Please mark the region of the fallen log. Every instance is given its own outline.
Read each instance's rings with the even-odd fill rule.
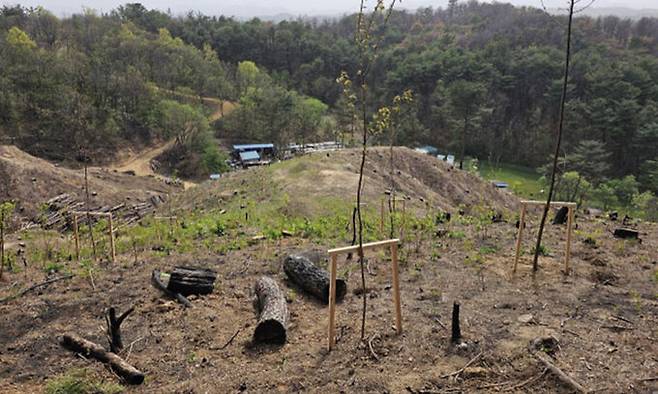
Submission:
[[[259,314],[259,320],[254,333],[254,341],[258,343],[265,343],[284,344],[286,341],[289,318],[289,314],[285,298],[277,283],[272,279],[268,277],[262,277],[256,282],[255,291],[257,298],[257,303]]]
[[[288,277],[296,284],[309,293],[317,297],[325,303],[329,303],[329,297],[330,277],[326,271],[316,266],[307,258],[303,256],[291,255],[284,260],[284,270]],[[342,300],[347,291],[347,287],[346,282],[342,279],[336,279],[336,301]]]
[[[214,288],[214,284],[217,275],[214,271],[207,269],[188,267],[175,267],[173,271],[171,272],[169,281],[167,285],[167,289],[175,293],[179,293],[185,296],[193,294],[209,294],[213,292]]]
[[[618,228],[614,230],[614,237],[618,238],[627,239],[639,239],[639,231],[628,228]]]
[[[86,357],[90,357],[109,365],[112,370],[127,383],[135,385],[143,383],[144,379],[144,374],[128,363],[116,354],[107,351],[101,346],[95,343],[82,338],[72,333],[63,335],[61,342],[62,346],[70,350],[80,354]]]
[[[171,298],[174,298],[186,307],[192,307],[192,305],[188,299],[184,296],[182,294],[173,292],[166,287],[163,283],[160,278],[160,272],[157,270],[153,270],[152,275],[152,284]]]

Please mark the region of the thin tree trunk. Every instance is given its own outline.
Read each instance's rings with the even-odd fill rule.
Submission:
[[[461,147],[461,151],[459,169],[462,170],[463,166],[465,151],[467,137],[468,123],[468,119],[469,118],[465,117],[464,122],[464,128],[462,138]]]
[[[564,112],[568,83],[571,46],[571,40],[572,24],[575,0],[570,0],[569,16],[568,20],[567,39],[565,55],[565,61],[564,76],[560,104],[559,121],[557,133],[557,141],[556,141],[550,185],[546,204],[545,204],[538,233],[533,262],[533,272],[538,271],[538,261],[540,250],[542,237],[545,224],[554,190],[556,174],[558,165],[558,160],[561,144],[564,121]]]
[[[4,230],[5,224],[5,214],[4,210],[0,208],[0,280],[2,279],[4,270],[5,254]]]
[[[367,151],[367,116],[365,75],[362,75],[361,82],[362,106],[363,135],[362,146],[362,151],[357,192],[357,207],[356,205],[358,222],[358,240],[359,246],[358,253],[361,276],[361,284],[364,291],[362,295],[362,311],[361,334],[361,340],[365,340],[365,326],[367,306],[367,298],[365,272],[365,266],[363,248],[363,229],[361,207],[361,199],[364,169]]]
[[[88,169],[86,161],[87,159],[85,154],[84,174],[85,182],[86,203],[87,219],[88,227],[90,234],[91,241],[94,260],[97,261],[97,255],[95,242],[93,233],[93,229],[90,212],[90,199],[88,183]]]

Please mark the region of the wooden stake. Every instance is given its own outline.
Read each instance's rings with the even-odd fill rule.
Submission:
[[[73,227],[75,244],[76,256],[77,261],[80,262],[80,246],[78,228],[78,218],[77,214],[73,214]]]
[[[515,274],[517,270],[518,263],[520,255],[521,249],[523,230],[525,224],[526,204],[523,200],[521,203],[522,205],[519,223],[519,227],[517,235],[516,249],[516,253],[513,270],[513,274]]]
[[[390,249],[392,258],[392,272],[394,293],[394,297],[396,317],[396,328],[397,334],[401,334],[402,330],[401,304],[400,297],[399,281],[398,262],[398,243],[392,244]]]
[[[384,216],[385,198],[382,198],[381,202],[380,221],[380,231],[383,235],[384,229]]]
[[[113,218],[112,213],[109,213],[108,218],[109,235],[110,239],[110,247],[111,259],[112,263],[116,263],[116,259],[115,240],[114,235]]]
[[[328,340],[328,350],[331,350],[335,342],[335,303],[336,287],[335,285],[337,277],[337,254],[333,253],[335,254],[331,254],[330,280],[329,303],[329,317]]]
[[[565,261],[565,272],[568,276],[570,272],[570,255],[572,235],[572,228],[574,212],[571,206],[568,207],[567,234],[566,250]]]
[[[365,251],[368,250],[382,248],[390,248],[391,253],[394,296],[396,319],[396,330],[399,335],[402,331],[401,300],[399,286],[398,249],[399,239],[391,239],[387,240],[368,243],[363,244],[361,250]],[[359,250],[359,245],[337,248],[328,250],[331,260],[330,272],[329,305],[328,340],[328,350],[331,350],[335,342],[335,307],[337,268],[337,258],[338,254],[350,254]]]

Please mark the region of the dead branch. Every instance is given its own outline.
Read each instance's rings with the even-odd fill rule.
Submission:
[[[537,353],[532,353],[534,357],[543,363],[547,369],[553,373],[558,379],[572,388],[578,392],[584,393],[588,392],[584,387],[573,379],[543,356]]]
[[[523,387],[527,385],[531,384],[540,379],[547,373],[548,369],[549,368],[545,368],[542,372],[542,373],[536,376],[534,376],[516,385],[508,388],[507,391],[513,391]]]
[[[441,376],[441,378],[448,378],[453,376],[458,377],[464,370],[470,366],[481,357],[482,353],[483,352],[480,352],[463,367],[460,369],[452,373]]]
[[[377,361],[381,360],[379,358],[379,357],[374,350],[372,343],[375,339],[379,338],[379,334],[378,333],[374,333],[376,334],[372,335],[368,342],[368,344],[369,350],[373,358]]]
[[[160,271],[156,270],[153,270],[152,277],[152,283],[156,288],[160,290],[164,293],[171,298],[175,299],[186,307],[191,308],[192,306],[189,300],[184,296],[179,293],[175,293],[166,288],[166,287],[162,282],[160,278]]]
[[[34,285],[14,295],[10,296],[0,299],[0,303],[12,300],[20,297],[24,295],[29,292],[41,287],[48,285],[52,283],[66,279],[72,278],[74,276],[71,274],[51,279]]]
[[[218,349],[221,350],[222,350],[228,347],[233,341],[241,331],[243,329],[238,329],[223,346]]]
[[[112,371],[122,378],[126,383],[138,385],[144,381],[144,374],[131,365],[114,353],[108,352],[101,346],[95,343],[82,338],[72,333],[64,335],[61,340],[62,346],[87,358],[90,357],[109,365]]]

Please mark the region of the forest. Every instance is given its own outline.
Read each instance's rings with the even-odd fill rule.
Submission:
[[[89,9],[61,20],[42,8],[3,6],[0,13],[0,131],[18,145],[39,156],[62,160],[72,159],[81,148],[99,153],[96,160],[111,158],[123,145],[176,137],[180,141],[182,162],[190,162],[182,176],[221,169],[223,154],[212,139],[285,143],[337,138],[349,145],[359,133],[350,104],[342,95],[337,79],[342,71],[351,76],[359,66],[354,38],[357,14],[326,20],[301,19],[276,23],[255,19],[245,21],[193,13],[178,17],[131,2],[103,15]],[[380,53],[368,76],[372,114],[407,90],[414,96],[401,109],[396,123],[395,144],[414,146],[427,144],[494,163],[502,162],[539,168],[549,160],[558,113],[566,17],[550,15],[540,8],[452,1],[447,9],[420,9],[414,12],[395,10],[381,31]],[[631,203],[632,196],[658,190],[658,20],[649,17],[633,21],[610,16],[594,19],[578,15],[574,22],[573,53],[566,112],[565,140],[561,154],[561,194],[573,199],[587,194],[596,194],[599,201]],[[237,103],[237,110],[219,120],[208,122],[200,97],[212,97]],[[619,192],[620,184],[631,192]]]

